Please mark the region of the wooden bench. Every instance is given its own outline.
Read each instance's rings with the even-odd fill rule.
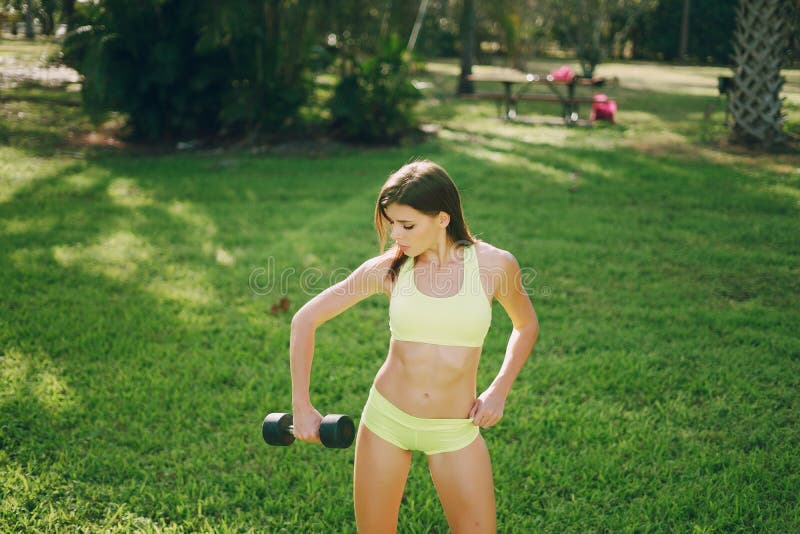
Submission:
[[[555,102],[569,101],[574,104],[583,103],[590,103],[594,102],[593,97],[575,97],[571,99],[563,99],[556,95],[548,94],[521,93],[510,96],[511,101],[532,101]],[[507,97],[504,93],[488,92],[478,92],[474,93],[462,93],[458,95],[459,98],[471,100],[482,100],[505,101]]]
[[[595,101],[593,97],[563,97],[553,94],[529,93],[519,93],[508,95],[498,92],[461,93],[457,97],[468,100],[484,100],[495,101],[500,108],[503,104],[510,106],[506,113],[507,118],[513,119],[517,117],[516,107],[518,102],[523,101],[535,101],[557,103],[562,104],[562,110],[565,120],[569,122],[573,122],[577,119],[571,117],[572,113],[577,111],[579,104],[591,104]],[[503,114],[502,109],[498,113]]]
[[[503,86],[504,92],[491,92],[483,91],[467,94],[458,94],[460,98],[472,100],[489,100],[497,102],[500,115],[506,120],[517,120],[517,104],[522,101],[536,101],[557,103],[561,105],[561,117],[567,125],[578,123],[578,112],[579,104],[590,104],[594,102],[594,96],[576,96],[577,87],[600,87],[607,81],[603,78],[576,76],[567,80],[555,78],[552,74],[523,73],[515,70],[483,74],[469,74],[466,79],[475,82],[484,82],[499,83]],[[541,92],[525,92],[526,88],[534,85],[545,86],[551,91],[548,95]],[[515,84],[520,88],[516,91],[511,90]]]
[[[562,98],[556,95],[548,94],[542,94],[522,93],[515,95],[515,99],[525,101],[537,101],[567,103],[575,104],[584,103],[594,103],[594,97],[584,97]]]

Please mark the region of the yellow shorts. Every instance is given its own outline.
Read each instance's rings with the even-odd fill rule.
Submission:
[[[457,419],[419,418],[402,411],[380,394],[373,385],[360,419],[370,431],[386,441],[402,449],[422,451],[427,455],[456,451],[465,447],[473,442],[479,434],[479,427],[473,424],[471,419]]]

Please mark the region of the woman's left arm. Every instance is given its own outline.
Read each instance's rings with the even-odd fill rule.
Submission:
[[[523,285],[520,267],[515,257],[507,252],[503,252],[500,273],[495,296],[508,314],[513,324],[513,329],[508,343],[504,360],[500,370],[490,386],[478,398],[472,408],[469,415],[475,425],[485,428],[495,425],[502,417],[506,399],[516,378],[520,372],[533,348],[539,333],[538,319],[530,299]]]

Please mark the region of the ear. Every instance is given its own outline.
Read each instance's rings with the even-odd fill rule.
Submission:
[[[445,228],[449,225],[450,220],[450,216],[447,212],[441,211],[440,211],[437,217],[438,217],[437,221],[440,227]]]

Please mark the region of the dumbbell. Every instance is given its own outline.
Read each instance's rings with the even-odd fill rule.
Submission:
[[[350,446],[355,436],[355,426],[350,416],[338,414],[330,414],[323,417],[319,428],[320,440],[324,446],[330,448],[346,448]],[[288,413],[270,413],[265,418],[262,425],[262,436],[267,444],[275,446],[289,446],[296,440],[293,434],[293,415]]]

